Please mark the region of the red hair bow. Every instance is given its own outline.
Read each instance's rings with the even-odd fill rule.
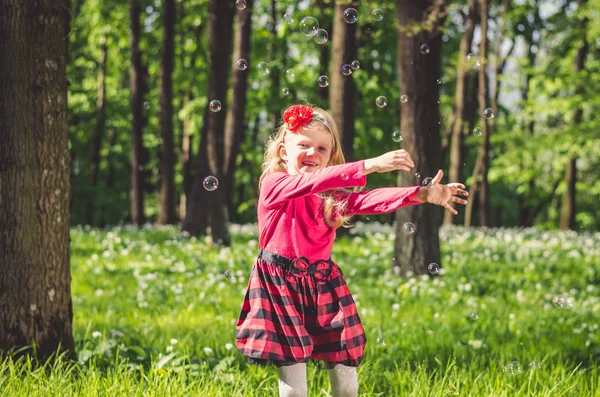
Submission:
[[[311,122],[313,118],[313,109],[307,106],[303,105],[295,105],[288,108],[283,115],[283,119],[287,125],[290,131],[295,132],[299,129],[303,127]]]

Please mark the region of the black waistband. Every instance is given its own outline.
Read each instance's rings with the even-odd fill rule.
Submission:
[[[264,260],[264,261],[286,269],[290,268],[296,259],[291,259],[263,249],[262,248],[259,252],[258,258]],[[333,264],[330,258],[326,260],[320,260],[316,262],[327,262]]]

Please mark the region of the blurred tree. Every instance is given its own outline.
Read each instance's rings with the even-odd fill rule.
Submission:
[[[62,351],[70,358],[76,358],[72,330],[72,303],[70,289],[69,201],[71,193],[67,119],[67,47],[65,43],[68,33],[70,11],[68,1],[38,0],[31,2],[0,2],[0,112],[3,122],[2,138],[0,144],[0,353],[7,354],[14,348],[33,346],[28,352],[43,361]]]
[[[438,100],[441,57],[441,35],[440,28],[447,11],[445,2],[437,0],[416,2],[408,0],[396,0],[396,6],[399,25],[398,34],[398,49],[399,87],[408,100],[400,102],[401,114],[401,126],[404,148],[411,154],[418,172],[424,177],[435,174],[442,167]],[[438,233],[442,220],[442,209],[437,207],[418,205],[397,210],[397,226],[394,256],[394,265],[399,267],[401,276],[411,272],[416,275],[424,273],[428,263],[440,263],[440,250]],[[398,181],[401,186],[413,185],[414,178],[412,173],[400,172]],[[411,222],[418,226],[415,234],[406,234],[402,231],[404,222]]]
[[[162,140],[160,162],[160,182],[158,224],[172,224],[176,222],[174,166],[176,159],[174,147],[173,126],[173,77],[174,51],[174,35],[176,15],[175,0],[163,0],[163,36],[161,50],[161,65],[159,74],[160,82],[160,102],[159,115]]]

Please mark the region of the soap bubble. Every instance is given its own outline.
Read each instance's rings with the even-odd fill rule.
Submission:
[[[323,88],[328,86],[329,84],[329,80],[327,76],[325,75],[321,75],[318,79],[318,85]]]
[[[288,23],[286,24],[292,24],[294,21],[293,14],[291,13],[287,13],[287,12],[283,15],[283,19]]]
[[[222,105],[220,101],[215,99],[210,102],[209,107],[212,112],[218,112],[222,109]]]
[[[422,184],[423,187],[426,187],[431,183],[432,179],[431,177],[427,177],[423,179]]]
[[[360,62],[357,60],[355,60],[351,62],[351,67],[355,70],[361,69],[360,68]]]
[[[267,62],[260,62],[257,66],[257,68],[259,72],[262,76],[266,76],[270,74],[270,71],[269,66]]]
[[[344,21],[350,24],[356,23],[358,19],[358,13],[356,9],[352,8],[348,8],[343,12]]]
[[[553,298],[553,303],[556,307],[561,308],[572,308],[574,305],[574,300],[573,298],[562,295],[558,295]]]
[[[415,230],[415,225],[411,222],[405,222],[403,225],[402,229],[405,234],[409,235],[414,234]]]
[[[317,20],[313,17],[304,17],[300,22],[300,29],[302,34],[308,37],[311,37],[316,35],[319,29],[319,24]]]
[[[425,55],[430,53],[430,47],[426,44],[422,44],[420,47],[420,52]]]
[[[288,80],[293,81],[295,78],[295,73],[293,69],[287,69],[286,71],[286,75],[288,79]]]
[[[285,96],[289,95],[290,94],[290,90],[286,87],[283,87],[281,90],[282,95]]]
[[[372,12],[372,17],[374,21],[380,21],[384,18],[384,14],[383,10],[379,9],[374,9]]]
[[[236,5],[237,9],[242,10],[246,8],[247,6],[247,1],[245,0],[237,0],[236,3]]]
[[[486,108],[483,113],[483,116],[487,119],[493,119],[495,116],[492,109],[490,108]]]
[[[476,312],[472,312],[471,314],[470,312],[469,318],[471,321],[475,321],[479,320],[479,317],[477,313]]]
[[[428,266],[428,272],[431,274],[435,274],[439,273],[440,268],[438,264],[436,263],[430,263]]]
[[[387,105],[387,98],[384,96],[380,96],[376,98],[376,105],[381,108],[386,107]]]
[[[317,33],[315,35],[315,42],[317,42],[319,44],[323,44],[327,42],[328,40],[328,33],[326,30],[322,29],[318,29]]]
[[[406,95],[401,95],[400,98],[401,103],[405,103],[408,102],[408,96]]]
[[[476,126],[473,130],[473,135],[477,136],[481,136],[482,135],[482,131],[481,128],[477,127]]]
[[[353,68],[348,64],[344,64],[342,67],[342,74],[346,76],[351,75],[353,71]]]
[[[247,60],[243,59],[239,59],[237,62],[237,68],[240,70],[247,70],[248,66],[248,64]]]
[[[208,191],[213,191],[217,189],[219,184],[218,180],[216,177],[212,176],[206,176],[208,177],[204,178],[203,183],[204,188]]]
[[[516,375],[522,374],[522,370],[520,365],[518,361],[514,361],[504,366],[503,371],[509,375],[511,376]]]
[[[471,53],[466,56],[466,66],[469,68],[473,69],[477,69],[480,65],[480,59],[478,54],[474,53]]]
[[[394,130],[391,135],[394,142],[400,142],[404,139],[403,138],[401,134],[401,130]]]

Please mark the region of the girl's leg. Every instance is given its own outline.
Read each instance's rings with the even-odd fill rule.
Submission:
[[[358,396],[358,384],[356,367],[351,367],[340,364],[333,364],[331,369],[328,369],[329,376],[331,384],[333,397],[354,397]]]
[[[277,367],[277,371],[279,379],[279,391],[280,397],[306,397],[308,392],[307,384],[306,363],[297,363],[292,365]]]

